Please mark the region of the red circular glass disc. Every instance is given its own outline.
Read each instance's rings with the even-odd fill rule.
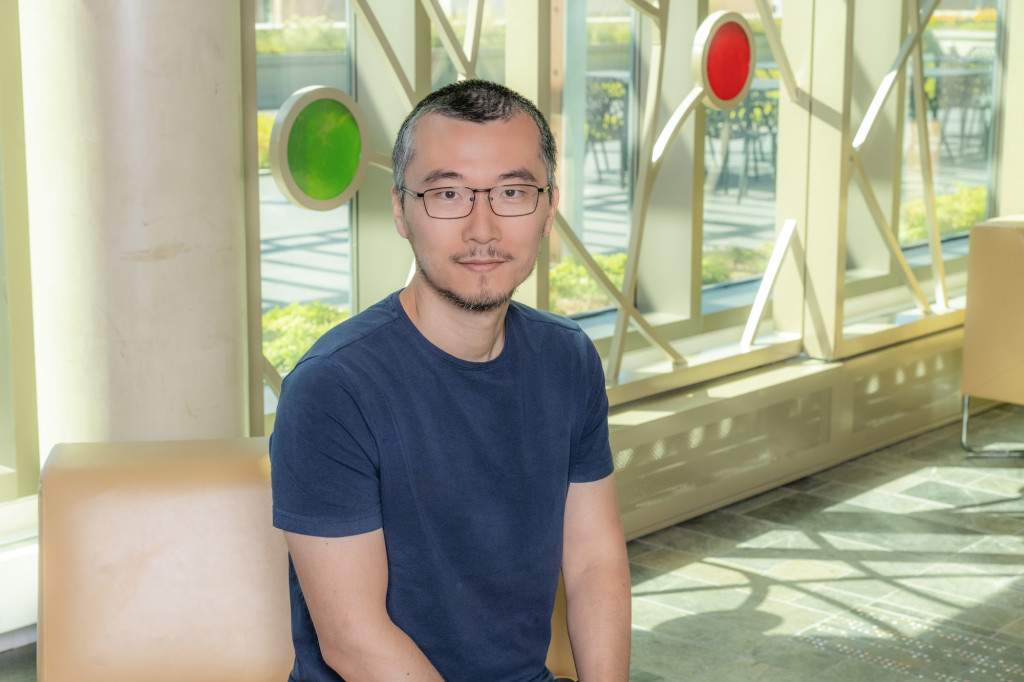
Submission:
[[[721,100],[728,102],[734,98],[743,90],[749,76],[751,48],[746,33],[742,27],[735,22],[727,22],[720,27],[711,38],[706,60],[707,78],[708,85],[715,96]]]

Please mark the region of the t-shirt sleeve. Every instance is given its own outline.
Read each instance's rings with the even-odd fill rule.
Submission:
[[[586,396],[583,408],[581,435],[576,452],[570,467],[569,478],[570,483],[581,483],[599,480],[613,473],[614,467],[609,439],[608,414],[609,408],[604,374],[600,357],[589,338],[583,335],[584,343],[583,379],[585,384],[581,394]]]
[[[378,450],[363,409],[347,389],[343,371],[332,359],[314,356],[304,360],[285,378],[270,441],[270,450],[274,527],[300,534],[327,537],[349,536],[382,528]]]

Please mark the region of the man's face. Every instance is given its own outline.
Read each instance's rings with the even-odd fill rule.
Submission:
[[[468,310],[489,310],[504,304],[535,267],[541,239],[550,232],[558,199],[557,187],[549,193],[540,194],[536,212],[520,217],[499,217],[493,213],[485,193],[478,193],[471,214],[460,219],[436,219],[427,215],[422,199],[407,195],[393,193],[393,214],[399,233],[410,241],[418,267],[417,276],[444,299]],[[417,192],[442,187],[456,186],[481,189],[506,184],[531,184],[542,188],[547,184],[546,171],[539,149],[539,131],[531,116],[520,114],[508,122],[499,120],[481,124],[428,113],[415,124],[413,131],[414,152],[405,172],[405,187]]]

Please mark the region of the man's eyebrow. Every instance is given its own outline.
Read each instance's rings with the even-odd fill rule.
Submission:
[[[431,184],[443,181],[449,181],[460,182],[464,181],[464,176],[460,173],[454,170],[446,169],[435,169],[424,176],[423,181],[426,184]],[[538,182],[536,177],[528,168],[519,168],[507,171],[497,176],[497,182],[502,183],[512,180],[516,180],[526,182]]]
[[[525,168],[521,168],[502,173],[498,178],[500,181],[513,180],[520,180],[533,182],[537,182],[537,178],[532,172]]]
[[[428,184],[443,180],[450,180],[459,181],[463,180],[463,175],[453,170],[437,169],[429,173],[424,177],[423,182]]]

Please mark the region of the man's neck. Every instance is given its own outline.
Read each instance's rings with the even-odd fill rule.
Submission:
[[[450,355],[471,362],[484,362],[496,358],[504,348],[505,338],[505,318],[509,303],[487,311],[472,311],[463,309],[440,295],[418,277],[414,278],[400,294],[400,300],[406,313],[416,328],[430,342]]]

